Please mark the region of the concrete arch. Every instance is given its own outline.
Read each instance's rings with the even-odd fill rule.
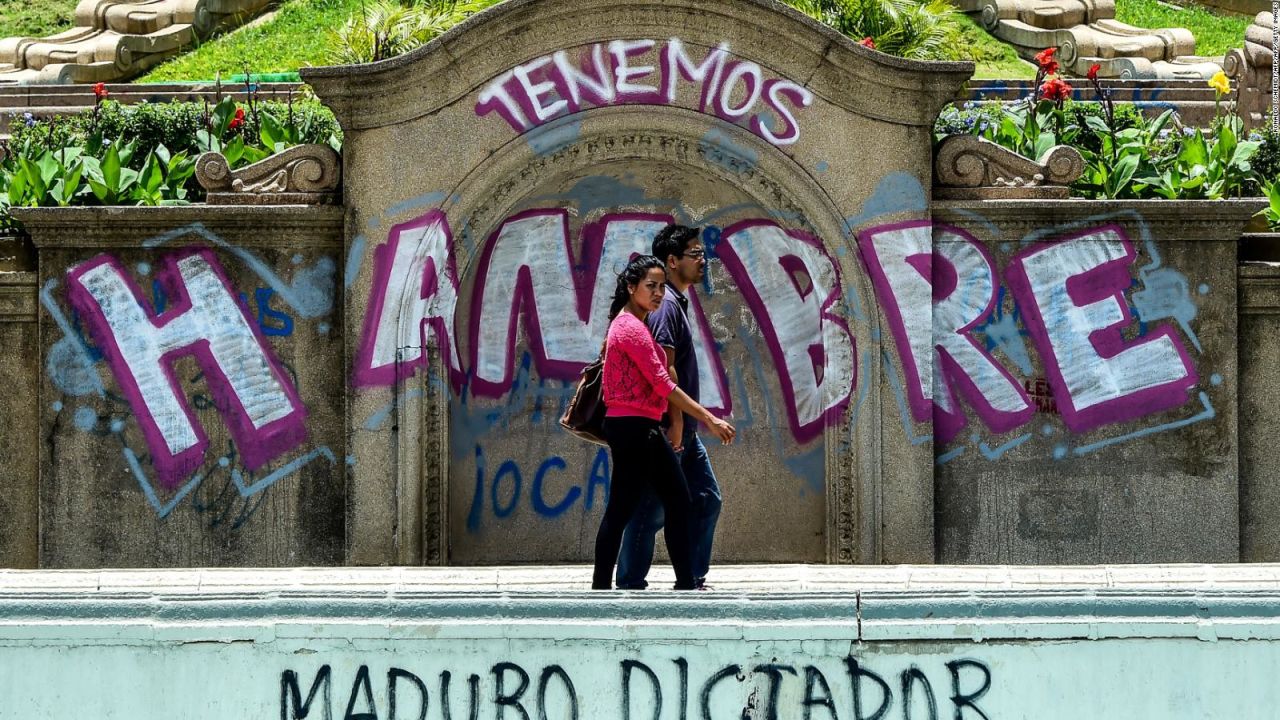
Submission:
[[[609,207],[585,210],[563,200],[574,183],[593,173],[618,183],[633,175],[643,192],[614,202],[618,211],[651,213],[677,207],[695,221],[723,207],[737,208],[723,223],[749,219],[742,207],[816,240],[834,271],[841,297],[828,303],[850,327],[856,394],[818,413],[841,412],[839,423],[824,419],[816,436],[783,383],[794,438],[773,441],[776,452],[819,442],[796,477],[812,478],[799,496],[823,517],[818,545],[744,560],[925,561],[932,558],[931,447],[885,436],[893,423],[882,418],[881,313],[851,237],[854,229],[891,221],[927,221],[932,119],[971,70],[970,65],[919,63],[876,54],[783,6],[763,0],[653,2],[512,0],[477,16],[415,53],[369,66],[309,69],[305,75],[347,130],[343,161],[348,234],[348,354],[358,379],[367,368],[369,337],[383,327],[398,338],[394,368],[385,363],[376,382],[360,382],[349,400],[351,418],[353,523],[366,516],[377,529],[372,535],[352,533],[371,558],[393,554],[404,562],[503,562],[500,550],[463,558],[459,528],[479,523],[473,510],[500,478],[468,495],[456,487],[465,475],[485,476],[484,458],[463,451],[469,425],[450,415],[450,394],[429,379],[452,375],[455,392],[475,355],[469,314],[480,247],[512,215],[539,208],[536,198],[561,196],[549,205],[565,212],[565,234],[574,236]],[[424,221],[448,222],[451,277],[437,273],[431,288],[453,283],[451,345],[420,331],[426,286],[415,278],[392,288],[386,284],[389,231]],[[391,433],[367,431],[360,421],[389,407],[397,419]],[[887,178],[904,178],[914,189],[910,203],[882,190]],[[576,551],[506,560],[581,559],[587,530],[578,529]],[[885,537],[884,514],[911,515],[900,537]],[[488,383],[493,388],[513,381],[509,369]],[[818,387],[826,377],[824,358],[813,369]],[[510,474],[511,504],[523,492]],[[493,494],[492,509],[513,512]],[[807,264],[798,283],[815,282]],[[755,315],[770,305],[757,297]],[[447,264],[442,254],[426,268]],[[353,562],[365,553],[353,546]]]

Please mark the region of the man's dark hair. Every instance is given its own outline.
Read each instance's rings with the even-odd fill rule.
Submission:
[[[681,256],[692,242],[698,239],[701,232],[696,228],[671,223],[658,232],[652,244],[652,254],[660,259],[665,266],[668,257],[672,255]]]

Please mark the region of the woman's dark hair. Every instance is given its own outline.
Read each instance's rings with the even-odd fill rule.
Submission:
[[[629,286],[639,284],[651,269],[664,269],[664,263],[653,255],[639,255],[632,259],[619,274],[615,291],[608,316],[610,320],[614,319],[626,305],[630,296]]]

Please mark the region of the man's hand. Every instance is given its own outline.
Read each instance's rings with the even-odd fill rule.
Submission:
[[[674,409],[671,414],[672,421],[666,432],[667,436],[674,451],[678,453],[682,452],[684,448],[682,444],[683,432],[683,412]]]

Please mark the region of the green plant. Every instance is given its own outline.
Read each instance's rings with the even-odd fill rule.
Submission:
[[[1263,196],[1268,200],[1268,205],[1257,213],[1257,216],[1263,217],[1272,231],[1280,231],[1280,178],[1262,183]]]
[[[1240,118],[1230,111],[1218,113],[1209,129],[1185,128],[1171,109],[1150,120],[1131,106],[1115,105],[1097,78],[1095,67],[1088,74],[1099,102],[1077,104],[1063,99],[1071,88],[1053,87],[1054,77],[1044,84],[1033,97],[1007,106],[1000,103],[970,103],[943,111],[934,127],[939,139],[947,134],[963,133],[976,134],[1027,157],[1039,158],[1052,146],[1062,144],[1076,148],[1084,159],[1084,172],[1072,185],[1073,195],[1089,198],[1123,198],[1216,199],[1259,194],[1267,182],[1275,183],[1280,165],[1280,136],[1258,131],[1244,137]],[[1054,69],[1051,54],[1041,60],[1042,75]],[[1224,77],[1211,81],[1222,100]],[[1054,96],[1056,102],[1036,99],[1042,93]]]
[[[235,106],[228,108],[229,97],[225,97],[211,108],[199,102],[145,103],[124,106],[111,100],[102,101],[95,131],[92,110],[86,110],[74,116],[35,120],[29,125],[19,120],[10,127],[14,147],[20,147],[28,140],[51,147],[66,145],[88,145],[94,135],[137,142],[138,153],[147,153],[162,145],[173,151],[193,155],[203,151],[198,132],[208,129],[214,109],[221,105],[226,129],[234,115]],[[340,144],[341,132],[336,120],[328,109],[313,99],[304,98],[286,102],[264,101],[255,103],[260,115],[269,114],[282,123],[293,128],[289,141],[293,144],[321,143]],[[257,139],[259,131],[251,116],[247,116],[245,124],[238,134]]]
[[[1238,117],[1230,116],[1218,122],[1209,134],[1198,128],[1184,134],[1176,154],[1152,165],[1154,173],[1136,180],[1151,189],[1156,195],[1169,199],[1217,199],[1241,195],[1250,184],[1252,167],[1250,161],[1261,145],[1260,141],[1238,140],[1242,124]]]
[[[204,103],[122,106],[100,94],[96,107],[69,118],[25,118],[11,126],[12,140],[0,146],[0,231],[19,228],[9,213],[11,207],[130,204],[155,205],[184,203],[203,199],[203,189],[194,181],[195,158],[200,152],[221,151],[233,168],[257,161],[298,143],[326,142],[339,150],[338,126],[329,111],[311,100],[270,103],[257,102],[255,86],[249,85],[250,102],[240,106],[228,95],[210,107]]]
[[[428,0],[415,4],[406,4],[397,0],[373,0],[359,12],[352,16],[336,32],[331,61],[340,64],[351,64],[375,62],[405,53],[428,42],[472,15],[498,3],[501,0]]]
[[[960,44],[954,42],[962,32],[958,14],[954,7],[944,0],[783,0],[801,12],[855,40],[870,38],[877,50],[896,56],[925,60],[950,59],[949,49]]]

